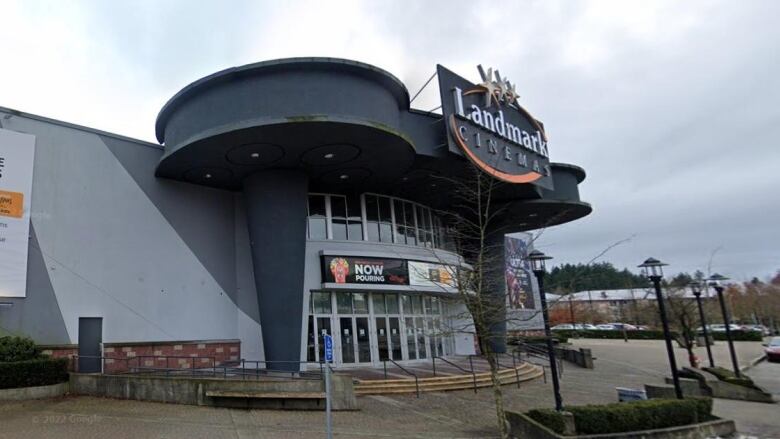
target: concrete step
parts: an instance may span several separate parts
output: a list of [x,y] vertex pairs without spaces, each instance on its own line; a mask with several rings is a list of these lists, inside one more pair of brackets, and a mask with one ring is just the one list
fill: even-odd
[[[415,378],[401,380],[363,380],[354,386],[356,395],[416,393]],[[430,391],[439,391],[472,389],[475,385],[474,378],[470,373],[456,376],[428,378],[419,379],[419,387],[421,392]],[[504,369],[499,372],[499,379],[502,385],[514,384],[539,378],[544,373],[541,367],[525,363],[517,368],[517,372],[513,369]],[[492,380],[489,372],[477,374],[476,388],[492,387]]]
[[[454,379],[467,380],[472,380],[472,373],[462,373],[457,375],[445,375],[434,377],[419,378],[421,383],[424,379],[426,382],[449,381]],[[381,380],[358,380],[358,384],[363,385],[370,385],[374,383],[391,384],[398,383],[402,384],[411,382],[415,382],[413,377],[408,378]],[[517,369],[520,373],[531,370],[535,370],[535,367],[529,363],[524,363],[517,367]],[[508,369],[502,369],[498,372],[499,376],[515,376],[515,369],[510,368]],[[479,372],[475,374],[478,379],[485,377],[490,377],[490,372]]]
[[[473,383],[444,384],[430,385],[428,386],[420,385],[420,392],[437,391],[462,390],[469,390],[475,388],[484,388],[493,386],[491,381],[484,381],[476,383],[475,387]],[[367,389],[355,388],[356,395],[381,394],[392,394],[415,393],[416,389],[414,385],[406,386],[399,386],[383,388],[373,388]],[[542,374],[528,374],[520,377],[519,382],[528,381],[534,379],[539,378]],[[516,384],[518,380],[512,379],[501,380],[502,385],[507,385]]]

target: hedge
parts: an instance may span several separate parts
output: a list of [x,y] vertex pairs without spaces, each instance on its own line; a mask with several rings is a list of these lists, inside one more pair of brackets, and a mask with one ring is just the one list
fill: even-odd
[[[575,331],[571,330],[560,330],[553,332],[554,336],[570,338],[574,337],[604,339],[624,339],[624,332],[621,330],[579,330]],[[641,331],[635,330],[633,331],[625,331],[625,336],[629,339],[664,339],[663,331],[659,330],[643,330]],[[673,339],[677,334],[673,332],[672,335]]]
[[[732,341],[763,341],[763,336],[760,332],[756,331],[743,331],[731,331]],[[727,340],[725,332],[708,332],[708,335],[712,336],[714,340],[721,341],[725,341]]]
[[[546,344],[547,338],[543,336],[521,336],[517,337],[513,337],[508,340],[508,344],[517,344],[521,343],[536,344]],[[568,337],[558,334],[558,330],[552,333],[553,342],[558,343],[568,343]]]
[[5,336],[0,338],[0,362],[10,362],[30,360],[40,357],[40,350],[31,339],[15,336]]
[[67,373],[68,360],[64,358],[49,358],[45,357],[43,358],[13,362],[0,362],[0,389],[38,386],[42,386],[60,383],[68,380],[68,371]]
[[[553,336],[557,338],[570,338],[574,337],[604,339],[624,339],[624,332],[620,330],[559,330],[553,332]],[[664,339],[663,330],[634,330],[625,332],[625,336],[629,339]],[[731,331],[733,341],[763,341],[761,333],[754,331]],[[709,334],[716,340],[723,341],[727,339],[725,333],[718,332],[714,333],[710,332]],[[673,331],[671,335],[673,339],[678,338],[679,334]]]
[[[656,429],[699,423],[712,419],[712,400],[708,398],[691,398],[682,400],[670,399],[659,399],[598,405],[594,405],[567,407],[565,410],[573,414],[575,426],[578,434],[603,434]],[[551,409],[536,409],[525,413],[531,418],[562,435],[564,422],[561,414]]]

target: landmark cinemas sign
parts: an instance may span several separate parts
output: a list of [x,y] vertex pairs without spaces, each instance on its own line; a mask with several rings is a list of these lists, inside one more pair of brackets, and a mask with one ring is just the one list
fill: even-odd
[[500,180],[512,183],[531,183],[549,189],[553,189],[549,161],[548,142],[542,124],[519,104],[514,85],[491,69],[486,70],[478,66],[483,83],[474,84],[439,65],[437,67],[444,119],[447,126],[450,150],[462,152],[479,168]]

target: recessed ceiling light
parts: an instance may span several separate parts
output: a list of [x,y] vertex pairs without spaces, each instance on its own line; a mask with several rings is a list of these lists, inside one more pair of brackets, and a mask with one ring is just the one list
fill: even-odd
[[250,157],[255,159],[260,157],[260,154],[256,152],[255,152],[251,154]]
[[208,174],[205,174],[205,178],[208,179],[212,178],[212,175],[210,173],[206,173]]
[[345,180],[349,178],[350,177],[346,174],[343,174],[338,177],[342,180]]
[[536,213],[531,213],[527,216],[532,218],[534,217],[536,217],[539,215]]
[[324,158],[327,159],[331,159],[335,157],[335,154],[331,153],[328,153],[324,155]]

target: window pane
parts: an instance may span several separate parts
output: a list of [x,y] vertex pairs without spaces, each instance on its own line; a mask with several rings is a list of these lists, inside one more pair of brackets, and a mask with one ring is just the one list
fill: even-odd
[[378,242],[379,240],[378,213],[378,207],[376,197],[372,195],[365,195],[367,225],[368,229],[368,240]]
[[379,207],[380,221],[383,222],[390,223],[392,222],[390,202],[391,200],[387,197],[378,197]]
[[394,208],[395,219],[397,225],[401,226],[405,225],[405,219],[403,206],[404,202],[400,200],[397,199],[393,200]]
[[309,216],[326,217],[325,199],[324,195],[309,195],[308,202]]
[[398,295],[394,294],[385,294],[385,302],[388,314],[399,314]]
[[423,313],[422,308],[422,300],[421,296],[417,295],[413,295],[415,296],[411,296],[412,304],[412,309],[415,314],[421,314]]
[[348,228],[348,240],[363,240],[362,223],[362,214],[360,200],[360,196],[349,196],[347,200]]
[[386,309],[384,296],[383,294],[374,293],[372,296],[373,306],[373,310],[375,314],[386,314]]
[[414,215],[414,209],[413,204],[409,202],[404,203],[405,207],[404,212],[406,226],[414,229],[416,226]]
[[346,219],[342,218],[332,218],[332,230],[333,234],[332,239],[337,240],[347,240],[347,226]]
[[393,242],[392,235],[392,230],[391,223],[383,223],[385,222],[379,224],[380,230],[380,241],[389,243]]
[[425,297],[424,299],[425,313],[429,315],[431,315],[433,311],[432,306],[432,298],[430,297]]
[[354,313],[361,313],[368,314],[368,307],[367,298],[365,293],[353,293],[353,297]]
[[337,310],[339,314],[352,314],[352,295],[349,293],[337,293]]
[[440,314],[440,309],[439,298],[437,297],[432,297],[432,313],[438,315]]
[[380,222],[380,242],[393,242],[391,207],[391,199],[387,197],[377,197],[378,199]]
[[406,229],[406,243],[409,245],[417,245],[417,243],[416,232],[414,228],[410,227]]
[[323,240],[327,238],[326,233],[326,220],[325,197],[320,195],[310,195],[308,198],[308,235],[310,239],[317,240]]
[[335,218],[346,218],[346,201],[345,197],[341,196],[334,196],[330,196],[331,208],[331,215]]
[[314,313],[321,314],[330,314],[332,311],[331,302],[331,298],[330,293],[324,292],[312,292],[312,306]]
[[411,303],[410,296],[406,295],[402,295],[402,302],[403,308],[402,310],[405,315],[408,315],[413,314],[412,308],[411,307]]

